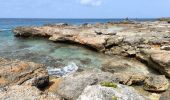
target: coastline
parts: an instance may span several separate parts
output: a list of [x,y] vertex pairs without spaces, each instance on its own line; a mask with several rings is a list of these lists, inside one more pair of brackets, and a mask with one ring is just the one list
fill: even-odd
[[[37,77],[34,79],[38,80],[38,84],[43,80],[44,87],[49,86],[49,81],[55,80],[52,86],[53,87],[52,91],[59,94],[63,98],[74,100],[76,99],[80,100],[85,95],[91,95],[89,94],[84,94],[88,91],[89,87],[91,89],[95,88],[98,91],[108,91],[108,85],[106,89],[99,86],[101,82],[114,82],[123,91],[125,91],[120,84],[127,85],[134,85],[138,83],[142,83],[142,85],[146,91],[157,92],[161,93],[155,95],[158,99],[162,93],[168,89],[169,83],[166,79],[170,77],[169,69],[170,53],[169,48],[170,34],[170,24],[166,22],[156,21],[153,22],[133,22],[113,23],[115,22],[92,24],[76,25],[60,24],[48,25],[44,26],[22,27],[15,28],[13,31],[16,37],[32,38],[37,37],[47,37],[50,41],[66,43],[75,43],[93,48],[93,50],[103,53],[110,56],[120,56],[125,58],[123,59],[111,59],[103,65],[100,71],[88,71],[79,72],[77,68],[73,69],[73,73],[65,77],[56,78],[56,77],[51,80],[48,79],[49,75],[45,74],[45,76]],[[128,67],[134,69],[136,65],[141,65],[132,60],[131,63],[128,59],[134,59],[138,62],[145,64],[150,68],[159,71],[159,75],[151,75],[154,73],[148,73],[146,74],[137,72],[135,73],[128,72]],[[139,94],[127,87],[131,94],[132,98],[141,99],[146,99],[146,97]],[[116,68],[125,69],[126,73],[116,73],[115,70]],[[127,96],[129,95],[125,93],[120,95],[116,95],[116,98],[121,98],[121,96],[129,97]],[[107,96],[112,99],[111,95]],[[85,87],[82,85],[84,81]],[[85,81],[81,80],[81,79],[85,79]],[[114,94],[113,90],[111,94]],[[96,84],[97,86],[92,87]],[[155,82],[157,84],[152,84]],[[96,79],[98,80],[96,83]],[[167,76],[167,78],[164,77]]]

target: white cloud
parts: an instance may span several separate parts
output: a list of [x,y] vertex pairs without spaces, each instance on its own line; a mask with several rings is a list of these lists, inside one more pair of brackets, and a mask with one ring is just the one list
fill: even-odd
[[80,4],[84,5],[93,6],[100,6],[102,4],[102,0],[80,0]]

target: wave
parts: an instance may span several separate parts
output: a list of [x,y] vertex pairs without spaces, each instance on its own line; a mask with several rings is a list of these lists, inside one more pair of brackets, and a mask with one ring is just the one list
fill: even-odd
[[47,68],[49,76],[50,75],[52,75],[60,77],[66,76],[71,74],[77,71],[78,70],[78,66],[73,62],[71,63],[66,66],[62,68]]
[[13,29],[0,29],[0,32],[7,31],[11,31]]

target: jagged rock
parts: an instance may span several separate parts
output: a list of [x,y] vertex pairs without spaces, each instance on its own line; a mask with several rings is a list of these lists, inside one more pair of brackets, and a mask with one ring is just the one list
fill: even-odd
[[[34,80],[38,79],[38,77],[41,77],[48,76],[48,74],[44,67],[42,66],[44,65],[33,63],[34,62],[30,62],[15,60],[9,60],[1,58],[0,61],[0,87],[2,87],[8,85],[20,85],[31,79]],[[32,84],[31,82],[30,84]]]
[[61,97],[55,94],[49,93],[44,93],[36,88],[31,86],[19,85],[13,85],[15,86],[1,88],[0,93],[0,99],[3,100],[61,100]]
[[147,100],[147,98],[139,94],[131,87],[126,86],[118,84],[117,83],[117,88],[108,87],[104,87],[99,85],[87,86],[77,100]]
[[169,82],[168,81],[165,77],[164,75],[158,75],[160,76],[154,75],[156,76],[151,76],[145,79],[144,85],[144,89],[148,91],[159,92],[166,91],[167,90],[169,86]]

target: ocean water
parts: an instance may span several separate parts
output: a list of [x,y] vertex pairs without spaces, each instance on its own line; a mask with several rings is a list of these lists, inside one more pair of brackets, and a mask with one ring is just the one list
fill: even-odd
[[[40,26],[45,24],[54,23],[66,23],[73,24],[94,23],[101,23],[113,21],[115,22],[123,20],[124,19],[0,19],[0,57],[10,58],[15,59],[26,60],[44,64],[50,71],[52,67],[53,68],[62,68],[66,66],[73,65],[79,68],[97,68],[101,67],[102,64],[109,59],[111,59],[111,57],[92,51],[84,47],[76,45],[72,45],[60,43],[54,43],[45,39],[34,38],[34,39],[28,38],[30,39],[17,38],[13,36],[12,29],[18,26]],[[155,19],[153,19],[139,19],[136,21],[151,21]]]

